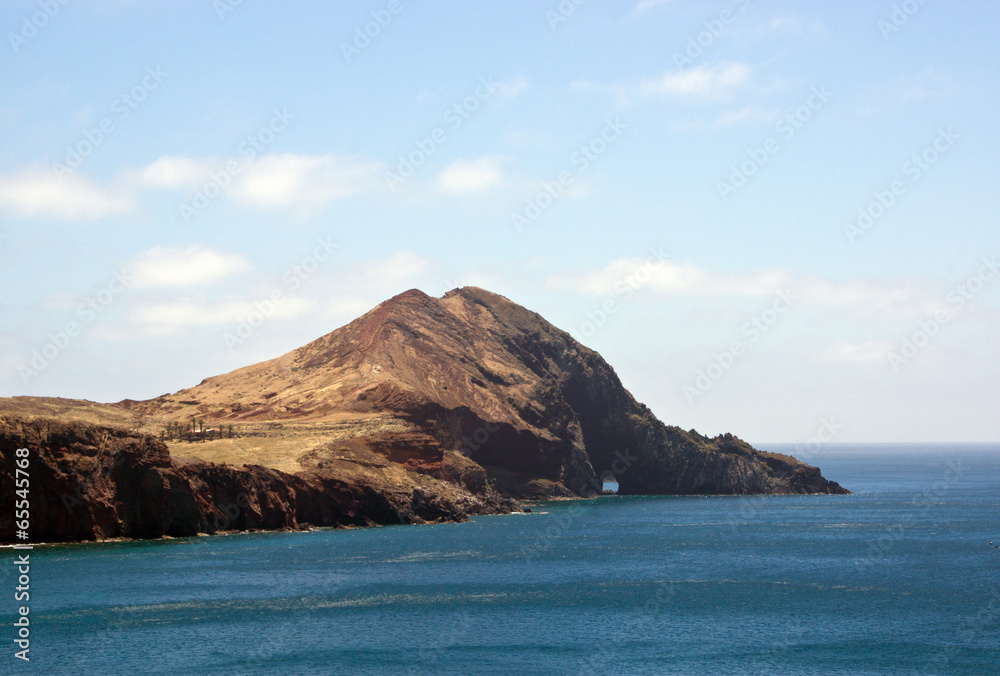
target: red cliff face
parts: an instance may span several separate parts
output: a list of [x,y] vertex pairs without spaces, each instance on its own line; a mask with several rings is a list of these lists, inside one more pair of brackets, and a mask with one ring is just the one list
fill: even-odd
[[[0,423],[0,470],[5,478],[0,488],[0,502],[15,504],[15,482],[15,449],[29,448],[30,541],[55,542],[134,538],[179,537],[224,531],[297,529],[312,526],[365,526],[465,520],[472,513],[509,513],[515,505],[496,496],[467,495],[463,502],[417,488],[411,492],[314,474],[297,476],[258,466],[236,466],[172,460],[160,441],[119,429],[41,419],[29,421],[13,418]],[[0,542],[17,542],[13,518],[0,519]]]

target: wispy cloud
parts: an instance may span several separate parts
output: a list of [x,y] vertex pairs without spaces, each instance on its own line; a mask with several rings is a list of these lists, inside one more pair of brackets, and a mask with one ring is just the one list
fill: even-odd
[[734,62],[723,62],[712,65],[703,64],[694,68],[667,72],[656,78],[643,81],[640,88],[641,93],[645,96],[655,95],[702,99],[718,99],[728,95],[748,82],[752,69],[748,64]]
[[332,154],[312,155],[284,153],[263,156],[247,167],[233,188],[234,196],[243,202],[264,207],[274,207],[290,205],[313,206],[382,186],[379,177],[381,166],[377,163]]
[[[29,167],[15,173],[0,176],[0,209],[19,217],[76,220],[92,220],[125,213],[135,209],[142,188],[173,190],[188,189],[211,183],[213,169],[220,170],[238,158],[206,158],[170,155],[161,157],[140,169],[125,170],[109,185],[103,185],[77,172],[62,176],[40,168]],[[244,166],[238,175],[230,176],[232,184],[228,191],[234,200],[260,207],[291,206],[309,208],[364,191],[382,188],[378,177],[382,167],[378,163],[335,154],[309,155],[285,153],[264,155]]]
[[673,1],[674,0],[640,0],[634,7],[632,11],[632,16],[634,17],[639,16],[656,7]]
[[205,182],[210,171],[217,162],[213,159],[188,157],[184,156],[164,156],[159,158],[139,171],[135,180],[141,185],[160,188],[176,188],[199,184]]
[[732,94],[751,85],[754,68],[748,64],[737,62],[723,62],[714,64],[703,64],[692,68],[671,70],[654,77],[648,77],[638,81],[605,83],[589,80],[579,80],[571,83],[570,88],[575,91],[588,94],[597,94],[614,97],[618,106],[629,106],[637,100],[653,97],[697,101],[720,101],[730,98]]
[[521,77],[507,82],[500,82],[494,83],[497,89],[497,96],[504,99],[511,99],[519,96],[529,90],[529,81],[525,78]]
[[73,173],[60,177],[50,171],[30,168],[17,173],[0,176],[0,207],[18,217],[37,218],[53,218],[69,220],[91,220],[126,213],[134,207],[134,197],[125,191],[107,188]]
[[137,256],[129,266],[135,279],[134,286],[138,288],[147,287],[179,287],[199,285],[218,281],[250,267],[244,256],[215,251],[199,245],[194,245],[183,249],[155,247]]
[[877,318],[888,320],[922,318],[939,309],[940,299],[932,287],[913,282],[889,282],[877,280],[856,280],[836,282],[813,276],[797,276],[784,269],[767,269],[736,274],[722,272],[686,263],[663,260],[654,265],[647,259],[616,259],[602,268],[579,273],[551,276],[546,284],[550,288],[567,289],[583,295],[595,296],[612,295],[624,280],[634,279],[651,292],[674,297],[747,297],[766,296],[781,290],[790,290],[806,305],[825,308],[838,307],[850,317],[865,319]]
[[788,273],[777,270],[763,271],[741,275],[725,274],[704,269],[691,264],[680,264],[665,260],[652,265],[648,259],[618,259],[603,268],[577,275],[561,275],[550,278],[548,285],[553,288],[566,288],[585,294],[597,296],[614,294],[618,285],[631,278],[639,279],[644,287],[666,295],[724,295],[743,296],[764,295],[775,292],[790,281]]
[[504,179],[500,166],[500,159],[496,157],[485,157],[474,160],[457,160],[444,169],[440,175],[438,181],[439,188],[445,192],[452,193],[466,193],[481,192],[501,185]]

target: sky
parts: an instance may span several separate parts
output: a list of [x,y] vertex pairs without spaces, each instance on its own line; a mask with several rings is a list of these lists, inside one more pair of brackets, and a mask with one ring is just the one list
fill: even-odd
[[752,442],[798,443],[999,441],[996,389],[1000,368],[1000,245],[996,110],[1000,108],[1000,4],[983,1],[858,1],[510,0],[502,2],[265,2],[261,0],[9,0],[0,11],[0,396],[39,395],[111,401],[151,398],[290,351],[351,321],[383,300],[413,287],[437,297],[458,286],[479,285],[530,308],[603,355],[633,394],[665,422],[710,435],[731,432]]

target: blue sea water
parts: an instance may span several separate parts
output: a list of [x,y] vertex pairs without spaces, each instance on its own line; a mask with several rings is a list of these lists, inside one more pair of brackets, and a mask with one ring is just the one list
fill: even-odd
[[541,503],[532,514],[473,518],[471,523],[298,533],[250,534],[164,541],[43,547],[31,552],[31,663],[14,660],[12,551],[3,549],[3,630],[0,672],[59,674],[591,674],[1000,674],[1000,551],[988,543],[1000,541],[1000,446],[830,446],[808,459],[856,494],[852,496],[709,497],[607,497],[587,502]]

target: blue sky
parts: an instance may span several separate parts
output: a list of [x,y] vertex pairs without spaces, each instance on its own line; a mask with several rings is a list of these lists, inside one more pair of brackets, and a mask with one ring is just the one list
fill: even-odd
[[2,3],[0,134],[0,395],[51,395],[106,401],[152,397],[293,349],[349,321],[387,297],[414,287],[436,296],[456,286],[483,285],[541,314],[605,356],[633,394],[669,423],[711,434],[730,431],[752,441],[996,441],[1000,297],[996,118],[1000,6],[985,2],[687,2],[676,0],[467,3],[82,0]]

